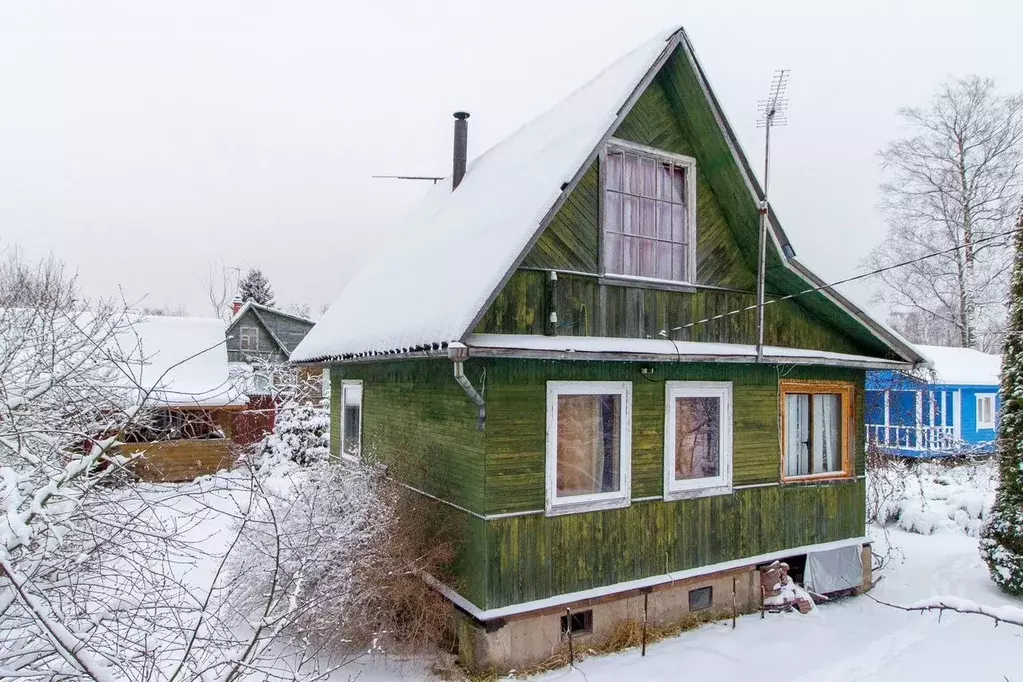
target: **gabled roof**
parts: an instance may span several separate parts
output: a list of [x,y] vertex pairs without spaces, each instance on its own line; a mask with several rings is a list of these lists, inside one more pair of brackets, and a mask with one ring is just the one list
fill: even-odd
[[247,404],[247,399],[241,395],[230,376],[221,320],[213,318],[164,317],[155,316],[141,318],[117,340],[126,355],[125,369],[132,379],[132,383],[146,391],[151,391],[149,398],[153,404],[181,407],[215,407]]
[[997,387],[999,383],[1002,357],[967,348],[921,345],[916,346],[933,364],[933,376],[931,384],[976,385]]
[[316,323],[312,320],[251,301],[247,301],[232,318],[227,327],[226,333],[229,337],[235,327],[243,318],[247,312],[251,311],[259,323],[278,346],[283,354],[288,355],[295,350],[277,335],[272,325],[267,322],[266,316],[279,316],[292,319],[312,328]]
[[[676,49],[682,49],[701,79],[702,86],[752,195],[758,198],[760,189],[706,81],[682,29],[657,37],[630,52],[570,96],[476,159],[454,193],[448,180],[437,184],[404,222],[402,228],[348,284],[332,306],[291,355],[293,362],[315,362],[382,354],[409,354],[440,349],[455,341],[464,341],[498,292],[647,86]],[[828,288],[822,294],[845,314],[871,331],[895,356],[911,363],[923,360],[912,347],[836,293]],[[782,264],[804,287],[823,284],[790,256]],[[788,241],[773,219],[773,244],[780,255]]]

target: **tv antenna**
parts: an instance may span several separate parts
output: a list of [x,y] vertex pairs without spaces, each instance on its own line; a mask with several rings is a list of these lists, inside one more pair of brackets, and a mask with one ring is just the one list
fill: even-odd
[[772,77],[768,96],[758,102],[759,118],[756,127],[765,129],[764,181],[762,198],[759,209],[760,216],[758,254],[757,321],[757,339],[756,350],[757,362],[763,361],[766,258],[769,212],[768,190],[769,186],[770,136],[771,128],[786,125],[785,111],[788,103],[786,92],[790,69],[777,69]]
[[389,179],[412,180],[421,181],[428,180],[435,184],[445,178],[437,176],[413,176],[391,175],[373,175],[372,178],[377,179]]

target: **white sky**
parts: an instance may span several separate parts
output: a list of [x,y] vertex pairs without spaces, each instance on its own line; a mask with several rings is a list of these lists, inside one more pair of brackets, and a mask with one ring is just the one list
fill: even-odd
[[[832,3],[809,1],[684,3],[677,0],[462,2],[390,2],[209,0],[52,2],[47,0],[0,0],[0,246],[21,245],[33,258],[52,252],[76,268],[88,293],[110,295],[121,285],[130,298],[152,306],[185,306],[192,314],[209,314],[201,281],[212,260],[243,268],[257,264],[271,278],[279,303],[308,302],[315,309],[331,301],[371,248],[429,184],[371,179],[371,174],[449,174],[453,110],[468,109],[470,157],[476,156],[571,91],[636,44],[677,23],[685,26],[723,106],[756,168],[762,165],[762,133],[755,128],[756,108],[776,67],[791,68],[789,124],[773,137],[772,201],[800,257],[828,281],[850,276],[885,230],[876,209],[877,150],[900,133],[897,107],[925,103],[936,83],[953,74],[993,77],[1002,92],[1023,90],[1023,56],[1019,49],[1023,1],[897,0]],[[858,284],[847,291],[865,304],[871,290]]]

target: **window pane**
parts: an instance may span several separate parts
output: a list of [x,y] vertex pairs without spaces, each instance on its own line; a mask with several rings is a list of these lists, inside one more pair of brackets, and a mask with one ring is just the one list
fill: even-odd
[[656,198],[666,201],[670,201],[671,191],[671,181],[672,167],[668,164],[663,163],[658,165],[657,173],[658,183]]
[[648,197],[652,197],[656,196],[657,175],[657,168],[659,164],[653,159],[644,157],[641,161],[642,189],[641,196]]
[[559,395],[557,407],[557,493],[558,497],[614,492],[620,490],[621,414],[621,395]]
[[672,244],[672,278],[679,281],[687,281],[688,273],[688,267],[686,247],[678,244]]
[[842,470],[841,438],[841,396],[837,394],[813,394],[813,436],[812,440],[813,454],[813,473],[833,472]]
[[606,187],[609,189],[621,190],[622,186],[622,153],[608,152],[605,158],[605,162],[604,171],[606,180]]
[[630,234],[640,234],[640,200],[627,195],[623,197],[623,222],[624,232]]
[[359,455],[360,431],[360,414],[361,410],[358,405],[345,405],[343,412],[343,418],[344,422],[342,431],[344,435],[343,449],[345,453],[353,455]]
[[622,255],[624,238],[619,234],[611,232],[605,233],[604,247],[605,269],[608,273],[623,274],[623,264]]
[[674,168],[671,176],[672,182],[672,201],[678,203],[685,203],[685,182],[683,169],[679,168]]
[[654,276],[660,279],[672,279],[673,275],[672,266],[672,245],[667,242],[659,242],[654,242],[655,248],[655,272]]
[[810,432],[809,414],[810,404],[810,395],[789,393],[785,395],[786,461],[786,476],[793,476],[810,474],[809,450]]
[[622,198],[620,194],[609,191],[605,195],[604,218],[604,223],[607,230],[619,232],[623,231],[622,216]]
[[678,243],[688,243],[688,229],[686,212],[684,207],[676,204],[671,204],[672,220],[672,240]]
[[685,480],[712,477],[720,475],[720,399],[716,397],[682,397],[675,400],[675,464],[674,471],[676,480]]
[[659,239],[672,240],[671,213],[670,204],[661,202],[657,202],[656,206],[657,222],[657,228],[656,232]]
[[654,277],[655,241],[648,239],[635,239],[636,245],[633,252],[638,252],[638,260],[636,270],[634,274],[646,277]]
[[640,161],[639,157],[633,154],[625,154],[623,157],[623,191],[639,196],[642,188],[642,180],[640,168]]
[[641,199],[640,229],[639,233],[648,237],[654,237],[657,235],[656,224],[656,202],[651,199]]

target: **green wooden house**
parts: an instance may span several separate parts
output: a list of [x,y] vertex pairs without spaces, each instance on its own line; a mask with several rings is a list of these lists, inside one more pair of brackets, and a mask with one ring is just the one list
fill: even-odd
[[[358,274],[291,356],[297,362],[331,366],[332,448],[341,460],[372,459],[386,464],[389,477],[438,503],[460,531],[459,556],[450,579],[428,578],[459,607],[461,651],[469,666],[520,667],[546,659],[567,636],[599,638],[624,619],[668,623],[696,610],[758,609],[762,596],[758,566],[783,557],[819,589],[861,585],[869,577],[869,547],[865,538],[864,379],[866,369],[909,367],[924,360],[907,344],[808,271],[771,213],[766,274],[765,347],[757,356],[756,274],[760,189],[684,32],[680,29],[633,50],[547,112],[464,167],[467,114],[456,114],[454,176],[433,188],[396,238]],[[827,558],[845,569],[820,569]]]

